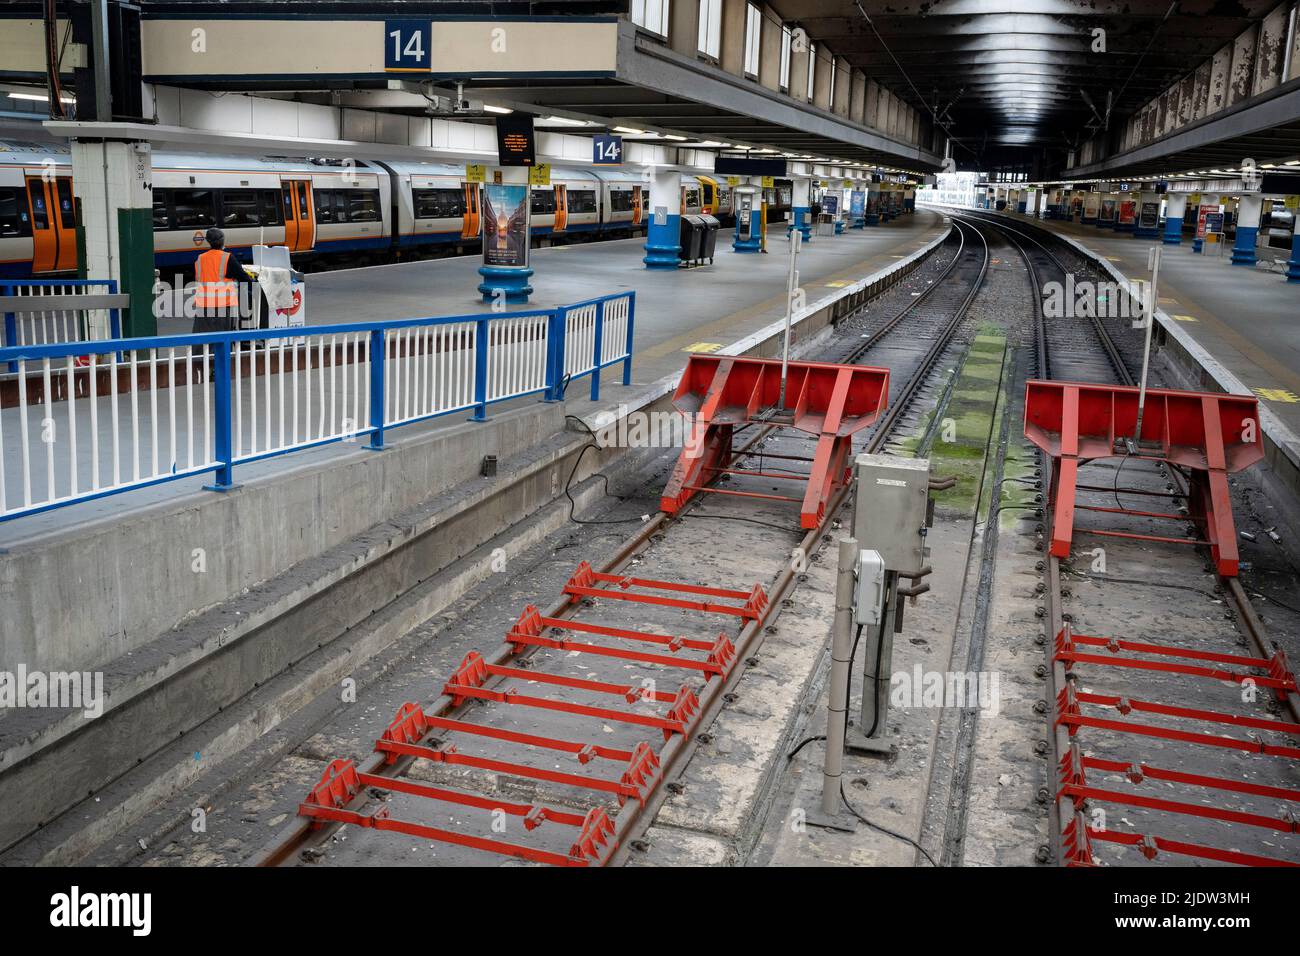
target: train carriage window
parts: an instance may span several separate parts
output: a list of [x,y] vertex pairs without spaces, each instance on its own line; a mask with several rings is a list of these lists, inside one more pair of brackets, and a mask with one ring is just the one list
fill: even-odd
[[214,196],[211,190],[178,189],[173,192],[173,201],[174,211],[173,228],[182,229],[205,228],[216,224]]
[[259,202],[257,191],[249,189],[222,190],[220,194],[221,216],[221,224],[223,228],[234,228],[256,226],[260,225]]
[[714,190],[712,185],[706,183],[700,188],[702,189],[703,203],[707,205],[713,204],[714,200]]
[[685,191],[685,203],[688,208],[701,206],[700,195],[698,189],[690,188]]
[[570,190],[567,193],[567,210],[571,213],[593,213],[597,212],[595,190],[578,191]]
[[60,224],[65,229],[75,229],[75,206],[72,193],[71,180],[67,178],[58,178],[56,182],[56,191],[59,210]]
[[379,191],[375,190],[367,190],[351,189],[343,191],[342,195],[346,198],[348,213],[348,221],[355,222],[377,222],[381,220]]
[[272,189],[257,190],[259,198],[261,224],[265,226],[282,226],[284,221],[281,213],[281,205],[276,191]]
[[547,215],[552,214],[557,210],[554,189],[536,190],[531,191],[530,207],[532,215]]
[[285,220],[288,221],[293,219],[292,199],[292,187],[289,183],[282,184],[282,207]]
[[27,236],[31,234],[29,216],[20,190],[11,188],[0,188],[0,238],[6,238]]
[[460,219],[466,214],[464,189],[448,188],[429,188],[412,191],[416,219]]
[[317,189],[314,193],[314,199],[317,223],[331,223],[335,221],[334,208],[334,191]]
[[170,190],[153,189],[153,231],[165,231],[170,228],[170,219],[169,202]]
[[613,212],[629,212],[633,210],[632,193],[632,189],[612,189],[610,192],[610,210]]

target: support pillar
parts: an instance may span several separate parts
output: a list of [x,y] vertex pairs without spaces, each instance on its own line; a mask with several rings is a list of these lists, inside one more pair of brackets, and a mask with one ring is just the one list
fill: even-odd
[[[78,265],[83,278],[117,280],[119,291],[130,296],[130,305],[120,320],[123,337],[156,335],[157,325],[154,304],[154,255],[152,205],[152,159],[150,143],[139,141],[110,141],[81,138],[72,141],[73,185],[80,212],[78,218],[79,247],[85,251]],[[108,328],[88,330],[94,338],[108,338]]]
[[[529,264],[531,239],[528,167],[502,167],[499,181],[483,185],[481,192],[481,206],[492,205],[497,226],[496,235],[484,234],[482,245],[482,265],[477,269],[483,280],[476,286],[484,302],[493,303],[503,301],[510,304],[525,304],[533,290],[529,282],[533,272]],[[486,228],[489,219],[484,210],[483,217]],[[522,229],[519,224],[522,209]]]
[[1291,258],[1288,262],[1287,280],[1290,284],[1300,282],[1300,215],[1295,215],[1294,220],[1294,226]]
[[1254,267],[1256,261],[1256,243],[1262,208],[1262,197],[1257,194],[1244,194],[1239,197],[1236,227],[1236,237],[1231,259],[1233,265]]
[[1165,229],[1163,239],[1164,245],[1181,245],[1182,232],[1187,202],[1187,193],[1168,193],[1167,198],[1167,203]]
[[869,184],[868,187],[865,221],[865,226],[877,226],[880,222],[880,214],[881,194],[879,184]]
[[792,221],[787,228],[787,236],[795,228],[799,229],[805,243],[811,240],[812,236],[811,217],[811,181],[808,177],[795,177],[792,181]]
[[656,169],[652,174],[650,193],[650,215],[643,261],[646,267],[652,269],[677,269],[680,256],[680,225],[681,191],[680,173],[676,170]]

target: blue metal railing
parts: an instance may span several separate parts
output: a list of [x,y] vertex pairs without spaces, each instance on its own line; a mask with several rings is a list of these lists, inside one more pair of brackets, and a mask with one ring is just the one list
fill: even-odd
[[572,380],[591,375],[591,397],[598,400],[601,370],[622,363],[624,386],[631,382],[635,294],[627,292],[551,309],[317,326],[0,347],[0,364],[13,363],[23,384],[0,411],[0,521],[193,475],[213,474],[212,490],[232,488],[235,466],[324,445],[369,437],[368,448],[383,449],[386,430],[460,412],[483,421],[491,404],[536,395],[559,401]]

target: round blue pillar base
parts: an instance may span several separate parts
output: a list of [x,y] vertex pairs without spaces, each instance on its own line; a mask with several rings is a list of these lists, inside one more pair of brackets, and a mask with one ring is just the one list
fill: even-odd
[[1016,212],[1022,214],[1027,211],[1027,202],[1018,202],[1016,208]]
[[865,227],[865,218],[855,218],[852,222],[851,228],[856,229],[861,229]]
[[534,272],[531,268],[503,267],[483,265],[477,270],[484,280],[477,286],[484,302],[495,302],[501,296],[509,304],[519,304],[526,303],[533,290],[528,281]]
[[1166,220],[1165,231],[1163,237],[1163,244],[1168,245],[1180,245],[1182,240],[1182,235],[1183,217],[1168,217]]
[[733,251],[737,253],[757,253],[761,252],[761,243],[759,237],[755,236],[746,240],[733,240]]
[[800,231],[804,242],[810,241],[812,237],[811,222],[811,207],[792,207],[792,221],[787,228],[787,234],[797,227]]
[[1289,283],[1300,282],[1300,235],[1293,237],[1292,256],[1288,263],[1287,280]]
[[835,234],[839,235],[843,233],[845,224],[843,220],[837,219],[834,223],[835,230]]
[[677,269],[680,259],[680,215],[667,215],[665,224],[656,224],[652,221],[648,228],[645,246],[646,254],[642,259],[647,269]]

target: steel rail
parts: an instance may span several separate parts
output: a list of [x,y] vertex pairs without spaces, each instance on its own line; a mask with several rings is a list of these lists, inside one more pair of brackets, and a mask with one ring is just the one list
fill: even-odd
[[[1045,618],[1051,626],[1045,644],[1051,658],[1048,673],[1048,700],[1050,708],[1067,681],[1065,664],[1053,652],[1053,636],[1061,632],[1064,623],[1060,601],[1061,590],[1060,559],[1048,553],[1046,565]],[[1274,650],[1267,637],[1263,625],[1238,579],[1219,576],[1219,582],[1235,606],[1236,619],[1258,655],[1263,658],[1269,658]],[[1035,320],[1036,347],[1040,373],[1050,378],[1050,353],[1038,275],[1031,260],[1015,240],[1009,240],[1020,250],[1028,266],[1037,304]],[[1051,833],[1050,847],[1059,866],[1062,847],[1061,835],[1073,820],[1077,809],[1076,800],[1062,791],[1056,802],[1056,814],[1050,815]],[[1134,385],[1133,379],[1108,332],[1097,317],[1092,316],[1094,327],[1112,365],[1124,385]],[[1062,758],[1071,749],[1068,729],[1053,720],[1049,736],[1052,751],[1049,786],[1053,784]],[[990,218],[971,217],[1008,233],[1015,233],[1034,243],[1060,268],[1066,268],[1043,243],[1028,234]],[[1288,690],[1285,700],[1293,723],[1300,723],[1300,695]],[[1188,490],[1180,472],[1175,468],[1170,468],[1170,478],[1184,499]],[[1045,452],[1039,452],[1045,486],[1050,481]],[[1049,498],[1050,488],[1044,487],[1044,499]]]
[[[962,226],[979,236],[985,247],[980,273],[954,315],[933,342],[895,404],[877,424],[864,449],[872,453],[884,445],[903,408],[912,400],[952,337],[986,277],[991,258],[988,245],[979,229],[953,219],[960,241],[957,255],[934,284],[895,316],[881,332],[891,331],[952,273],[968,241]],[[708,727],[725,701],[725,697],[746,671],[746,659],[761,647],[766,627],[779,616],[781,606],[797,586],[797,574],[789,563],[768,590],[769,601],[759,617],[747,623],[736,639],[736,663],[725,680],[709,680],[702,689],[697,727]],[[623,862],[636,835],[648,827],[667,795],[666,783],[682,772],[696,748],[698,734],[673,734],[659,751],[660,779],[644,805],[630,800],[615,817],[614,849],[606,858],[605,863]],[[250,866],[275,867],[291,864],[300,852],[323,844],[343,823],[314,821],[298,817],[249,861]],[[656,539],[692,509],[673,515],[658,511],[597,570],[604,574],[616,574],[655,543]],[[376,752],[356,766],[359,773],[375,778],[396,778],[404,775],[416,758],[406,755],[389,764],[390,755]],[[821,524],[805,533],[799,545],[809,555],[854,490],[852,478],[827,506]],[[532,646],[520,652],[508,639],[483,659],[490,666],[530,657],[540,649]],[[460,710],[450,695],[442,694],[425,709],[429,717],[446,718]],[[582,607],[565,597],[541,614],[547,618],[567,619]],[[778,428],[768,424],[757,431],[737,451],[737,459],[753,454],[752,449]],[[852,365],[885,336],[877,334],[852,353]]]

